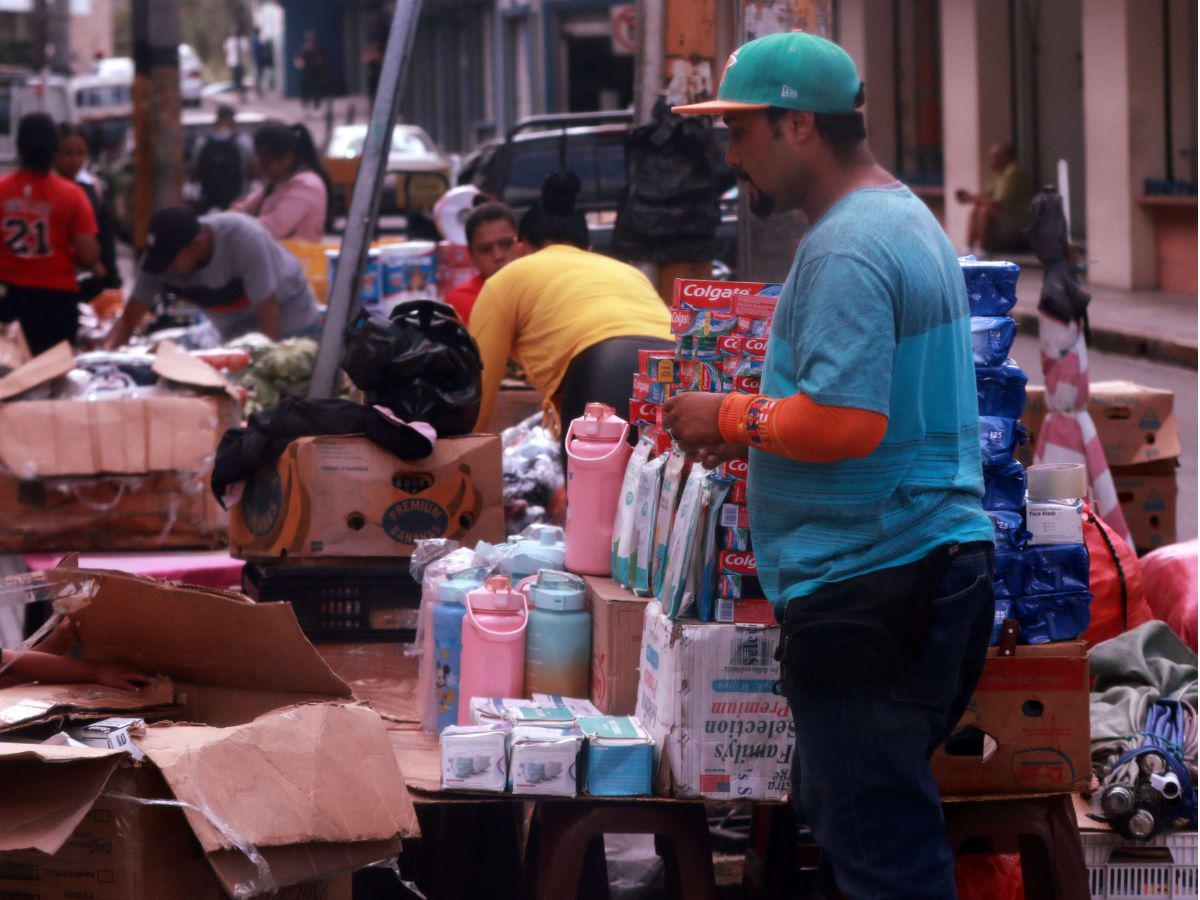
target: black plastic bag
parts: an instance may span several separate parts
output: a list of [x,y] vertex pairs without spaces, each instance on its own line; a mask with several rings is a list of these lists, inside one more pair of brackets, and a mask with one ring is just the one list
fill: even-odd
[[442,437],[471,433],[480,409],[482,361],[475,342],[449,306],[432,300],[416,300],[396,305],[389,320],[363,311],[346,327],[342,366],[356,386],[367,393],[368,403],[384,405],[405,421],[423,421],[431,424]]

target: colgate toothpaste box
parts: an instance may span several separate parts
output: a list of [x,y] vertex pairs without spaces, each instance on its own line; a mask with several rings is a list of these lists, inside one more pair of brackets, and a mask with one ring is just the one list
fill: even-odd
[[654,381],[669,383],[677,380],[676,376],[677,372],[675,355],[670,350],[639,350],[639,365],[638,374],[644,375]]
[[738,316],[738,321],[733,333],[737,335],[761,339],[766,339],[770,334],[771,318],[747,316]]
[[720,361],[720,354],[717,346],[718,336],[677,335],[675,355],[678,361]]
[[719,466],[718,471],[721,477],[726,477],[744,481],[747,477],[748,473],[748,459],[742,458],[725,461]]
[[723,550],[718,555],[719,592],[721,596],[735,599],[764,597],[758,578],[754,554],[750,551],[735,551]]
[[666,383],[655,380],[641,373],[634,375],[633,386],[633,398],[658,404],[662,404],[679,390],[679,385],[675,383]]
[[676,309],[671,311],[671,330],[673,334],[704,337],[725,335],[734,333],[739,328],[739,317],[730,312],[712,311],[701,311],[685,309]]
[[752,546],[750,529],[745,527],[729,526],[719,526],[718,538],[721,549],[732,551],[752,551]]
[[766,338],[735,334],[723,336],[718,339],[718,349],[723,357],[736,358],[742,358],[747,357],[761,359],[765,359],[768,342]]
[[719,525],[723,527],[749,529],[750,525],[748,507],[743,504],[729,502],[722,505],[719,518]]
[[749,598],[744,599],[720,598],[715,603],[715,621],[725,623],[772,626],[777,624],[774,613],[774,607],[768,600]]
[[736,296],[733,307],[733,312],[740,317],[765,320],[768,328],[770,321],[774,314],[782,288],[782,284],[766,284],[758,291],[751,294]]
[[740,300],[758,295],[773,288],[777,291],[782,286],[763,283],[733,282],[677,278],[674,287],[672,307],[678,309],[707,310],[733,312]]
[[727,377],[726,382],[730,391],[736,393],[759,394],[761,389],[761,375],[736,375],[731,378]]
[[747,494],[747,482],[743,480],[737,480],[732,485],[726,499],[727,503],[744,506],[748,503]]
[[661,426],[661,405],[649,401],[632,398],[630,402],[630,424],[636,426],[644,426],[657,427]]
[[658,456],[669,451],[672,444],[672,440],[668,434],[664,430],[657,426],[643,426],[639,432],[639,438],[650,438],[654,443],[653,456]]

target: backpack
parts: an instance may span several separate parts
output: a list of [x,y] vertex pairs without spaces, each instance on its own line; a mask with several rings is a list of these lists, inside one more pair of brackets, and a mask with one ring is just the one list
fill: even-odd
[[197,164],[203,204],[208,208],[214,207],[225,209],[241,194],[243,189],[242,156],[236,135],[228,137],[209,136],[201,149]]

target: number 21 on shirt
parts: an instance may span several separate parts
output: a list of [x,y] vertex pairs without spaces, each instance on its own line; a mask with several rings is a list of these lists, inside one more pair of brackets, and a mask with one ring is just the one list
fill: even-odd
[[49,256],[51,252],[48,236],[49,224],[46,218],[12,215],[4,218],[2,225],[4,243],[13,255],[24,258]]

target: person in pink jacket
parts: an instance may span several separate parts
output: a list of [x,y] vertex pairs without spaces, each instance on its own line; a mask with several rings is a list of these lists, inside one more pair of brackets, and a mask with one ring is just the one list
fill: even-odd
[[322,165],[307,127],[302,124],[289,125],[273,121],[265,124],[256,132],[253,141],[256,166],[263,185],[233,205],[232,209],[256,217],[277,240],[297,239],[319,243],[326,232],[330,181]]

